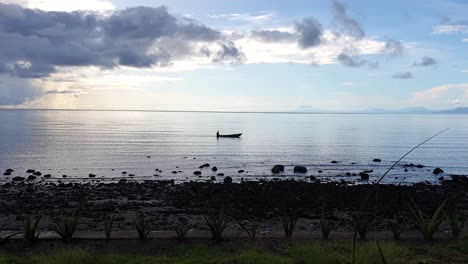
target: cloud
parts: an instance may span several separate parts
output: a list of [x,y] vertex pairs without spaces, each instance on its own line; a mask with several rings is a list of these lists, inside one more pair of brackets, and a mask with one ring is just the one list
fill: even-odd
[[361,60],[358,56],[352,55],[350,55],[344,52],[343,52],[338,55],[337,60],[343,65],[347,67],[351,67],[355,68],[365,66],[365,65],[369,66],[369,68],[373,69],[378,68],[379,64],[379,62],[370,62],[366,60],[362,59]]
[[385,43],[385,45],[383,49],[383,52],[387,54],[391,57],[400,57],[403,55],[404,51],[404,46],[400,41],[391,39],[387,39]]
[[413,73],[409,72],[398,72],[400,73],[395,73],[392,77],[392,78],[397,79],[413,79],[414,77]]
[[10,5],[0,4],[0,67],[0,73],[6,73],[23,78],[39,78],[48,76],[60,67],[77,66],[96,66],[104,68],[113,68],[121,66],[126,66],[138,68],[159,67],[170,65],[173,59],[198,54],[198,44],[203,43],[216,43],[222,39],[221,33],[189,19],[178,18],[168,13],[167,8],[163,6],[155,8],[147,7],[138,7],[115,11],[107,15],[103,15],[99,13],[78,11],[69,13],[65,12],[47,12],[39,10],[26,9],[16,5]]
[[1,2],[12,4],[17,4],[25,7],[38,9],[50,11],[64,11],[89,10],[112,10],[116,8],[110,1],[102,0],[84,0],[74,1],[52,0],[4,0]]
[[298,37],[297,34],[278,30],[252,30],[250,33],[251,37],[255,39],[259,40],[263,42],[288,42],[297,41]]
[[353,37],[359,39],[363,38],[366,35],[359,22],[358,22],[353,18],[348,15],[347,9],[344,4],[334,0],[332,4],[332,10],[334,17],[334,21],[342,32],[346,33],[345,34]]
[[433,27],[432,33],[435,34],[449,34],[464,33],[468,33],[468,25],[464,24],[452,24],[448,25],[440,25]]
[[82,91],[66,90],[61,90],[53,89],[55,90],[49,90],[45,92],[48,94],[78,94]]
[[422,57],[420,61],[417,61],[412,64],[413,67],[426,67],[434,65],[438,64],[437,63],[437,61],[433,58],[425,56],[426,57]]
[[276,15],[274,12],[270,11],[262,11],[254,14],[252,13],[239,13],[225,14],[213,15],[209,15],[210,18],[219,19],[226,19],[234,21],[244,22],[255,23],[263,23],[268,21],[274,18]]
[[461,42],[468,43],[468,38],[465,38],[461,40],[463,41]]
[[237,47],[235,45],[233,42],[219,42],[220,49],[218,50],[213,59],[213,62],[218,63],[223,63],[238,64],[244,61],[245,57],[244,53]]
[[434,109],[447,109],[462,106],[467,106],[468,100],[468,83],[462,83],[458,84],[449,84],[433,87],[429,89],[416,92],[412,93],[410,99],[408,100],[410,105],[420,105]]
[[308,48],[312,47],[317,46],[321,43],[321,37],[323,33],[323,28],[321,24],[315,18],[309,17],[310,18],[305,18],[301,21],[295,23],[295,28],[299,36],[298,43],[300,47],[304,48]]

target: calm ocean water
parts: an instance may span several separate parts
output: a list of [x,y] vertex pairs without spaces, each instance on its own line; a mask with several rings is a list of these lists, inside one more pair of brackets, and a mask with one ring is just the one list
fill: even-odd
[[[236,179],[283,178],[287,177],[304,178],[304,174],[293,174],[293,165],[305,165],[309,171],[306,175],[325,179],[331,177],[353,180],[357,177],[345,177],[345,172],[358,173],[363,170],[373,170],[371,178],[378,176],[411,147],[448,126],[450,129],[411,154],[402,162],[422,164],[428,167],[404,172],[404,168],[400,166],[393,171],[387,182],[437,181],[437,177],[432,174],[433,167],[442,167],[446,174],[468,174],[468,115],[399,115],[377,114],[296,114],[153,112],[111,111],[0,110],[0,170],[15,169],[13,176],[27,176],[26,169],[35,169],[59,179],[65,174],[68,180],[86,181],[89,173],[97,174],[96,180],[117,180],[123,177],[122,170],[135,175],[135,179],[157,179],[200,180],[192,174],[200,165],[207,163],[218,167],[218,173],[222,172]],[[244,133],[241,139],[215,138],[217,129],[222,133]],[[273,176],[269,170],[276,164],[286,164],[286,171],[280,175]],[[201,181],[217,174],[209,169],[203,169]],[[11,177],[1,176],[0,181],[10,181]],[[382,159],[381,163],[372,162],[374,158]],[[247,172],[238,173],[241,168]],[[330,164],[335,159],[338,164]],[[173,175],[174,171],[183,171]],[[156,172],[156,167],[163,172]]]

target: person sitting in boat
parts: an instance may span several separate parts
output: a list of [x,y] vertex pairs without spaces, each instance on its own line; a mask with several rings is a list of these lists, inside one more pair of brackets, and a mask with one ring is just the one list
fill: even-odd
[[216,134],[216,135],[218,139],[220,135],[218,130]]

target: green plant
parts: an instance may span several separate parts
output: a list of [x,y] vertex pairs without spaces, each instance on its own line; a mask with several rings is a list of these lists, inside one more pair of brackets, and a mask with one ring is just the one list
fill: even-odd
[[115,215],[109,216],[111,215],[106,215],[104,218],[104,228],[106,239],[106,241],[109,241],[111,237],[111,235],[113,224],[115,219]]
[[359,235],[361,239],[361,240],[365,240],[370,230],[374,223],[374,221],[370,218],[369,213],[359,212],[352,214],[353,224],[355,229]]
[[183,243],[187,240],[188,232],[190,229],[190,224],[188,220],[188,219],[181,217],[180,216],[178,225],[175,227],[175,231],[177,235],[178,240],[182,243]]
[[422,210],[416,203],[412,198],[410,198],[411,202],[409,207],[414,217],[414,223],[423,236],[426,241],[432,241],[433,235],[438,229],[443,220],[442,214],[443,212],[443,208],[445,205],[447,200],[444,200],[440,206],[435,210],[431,218],[426,218]]
[[212,235],[212,239],[216,242],[221,242],[223,238],[222,239],[222,234],[228,223],[228,220],[227,220],[223,209],[218,212],[216,212],[209,215],[205,215],[204,217],[205,223],[209,228],[210,231]]
[[145,213],[143,211],[135,212],[135,217],[133,218],[133,222],[137,232],[138,236],[140,240],[145,240],[147,239],[150,232],[151,231],[147,221],[145,217]]
[[23,232],[24,238],[29,245],[33,244],[38,238],[40,234],[41,233],[37,232],[38,227],[41,217],[41,215],[33,216],[35,215],[27,214],[23,214],[21,218],[23,227]]
[[380,245],[376,240],[377,248],[378,246],[379,255],[383,264],[388,264],[388,263],[383,252],[381,247]]
[[330,221],[327,218],[326,220],[325,208],[325,204],[323,204],[322,208],[322,212],[320,222],[320,228],[322,235],[322,240],[328,240],[329,234],[331,230],[332,226]]
[[251,242],[255,242],[257,239],[258,230],[259,224],[255,221],[252,222],[248,221],[243,221],[239,223],[240,228],[247,234],[249,239]]
[[52,229],[52,231],[56,232],[62,239],[64,243],[69,243],[72,241],[74,233],[80,217],[78,212],[76,210],[75,212],[68,215],[66,214],[62,211],[59,219],[54,219],[55,223],[55,228]]
[[463,231],[463,230],[466,219],[466,218],[462,213],[456,212],[451,212],[449,213],[445,213],[445,217],[451,229],[453,237],[458,239]]
[[291,239],[294,231],[295,229],[296,224],[299,219],[299,217],[296,212],[293,212],[288,214],[287,210],[283,210],[283,212],[281,216],[280,217],[285,234],[285,238],[287,239]]
[[394,240],[397,241],[401,238],[400,237],[401,233],[407,229],[409,227],[407,222],[403,217],[396,215],[395,214],[394,218],[389,221],[389,225],[391,229],[393,236]]

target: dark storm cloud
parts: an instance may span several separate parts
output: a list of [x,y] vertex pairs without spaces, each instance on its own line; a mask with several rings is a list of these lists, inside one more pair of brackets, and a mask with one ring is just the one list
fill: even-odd
[[233,42],[220,42],[217,44],[221,47],[220,48],[213,59],[213,62],[218,63],[226,63],[237,64],[242,62],[245,60],[245,56],[241,50],[237,47],[235,45]]
[[276,30],[254,30],[250,32],[252,37],[261,41],[270,43],[279,42],[289,42],[296,41],[298,37],[297,35],[292,33]]
[[323,28],[319,21],[314,18],[310,17],[308,18],[304,18],[301,22],[296,22],[295,27],[297,32],[299,36],[298,43],[301,48],[308,48],[312,47],[317,46],[321,43],[321,37],[323,33]]
[[397,79],[413,79],[414,77],[414,75],[410,72],[398,72],[400,73],[395,73],[392,77],[392,78]]
[[420,61],[415,62],[411,65],[414,67],[426,67],[434,65],[438,64],[437,63],[437,61],[433,58],[425,56],[426,57],[422,57]]
[[402,43],[400,41],[391,39],[387,39],[385,43],[385,45],[383,49],[383,52],[387,54],[391,57],[398,57],[403,55],[404,51],[404,47]]
[[15,5],[0,4],[0,73],[6,73],[23,78],[43,78],[54,72],[56,67],[65,66],[96,66],[106,68],[121,66],[140,67],[165,66],[170,64],[171,60],[180,56],[198,54],[198,50],[194,50],[192,43],[201,42],[219,42],[222,38],[221,33],[198,23],[194,20],[183,18],[178,18],[170,14],[164,6],[155,8],[147,7],[136,7],[118,11],[106,16],[91,12],[47,12],[35,9],[28,9]]
[[365,36],[365,32],[358,21],[348,15],[347,9],[345,5],[337,1],[333,1],[332,7],[332,11],[334,16],[334,21],[337,25],[341,31],[342,31],[348,35],[360,39]]

